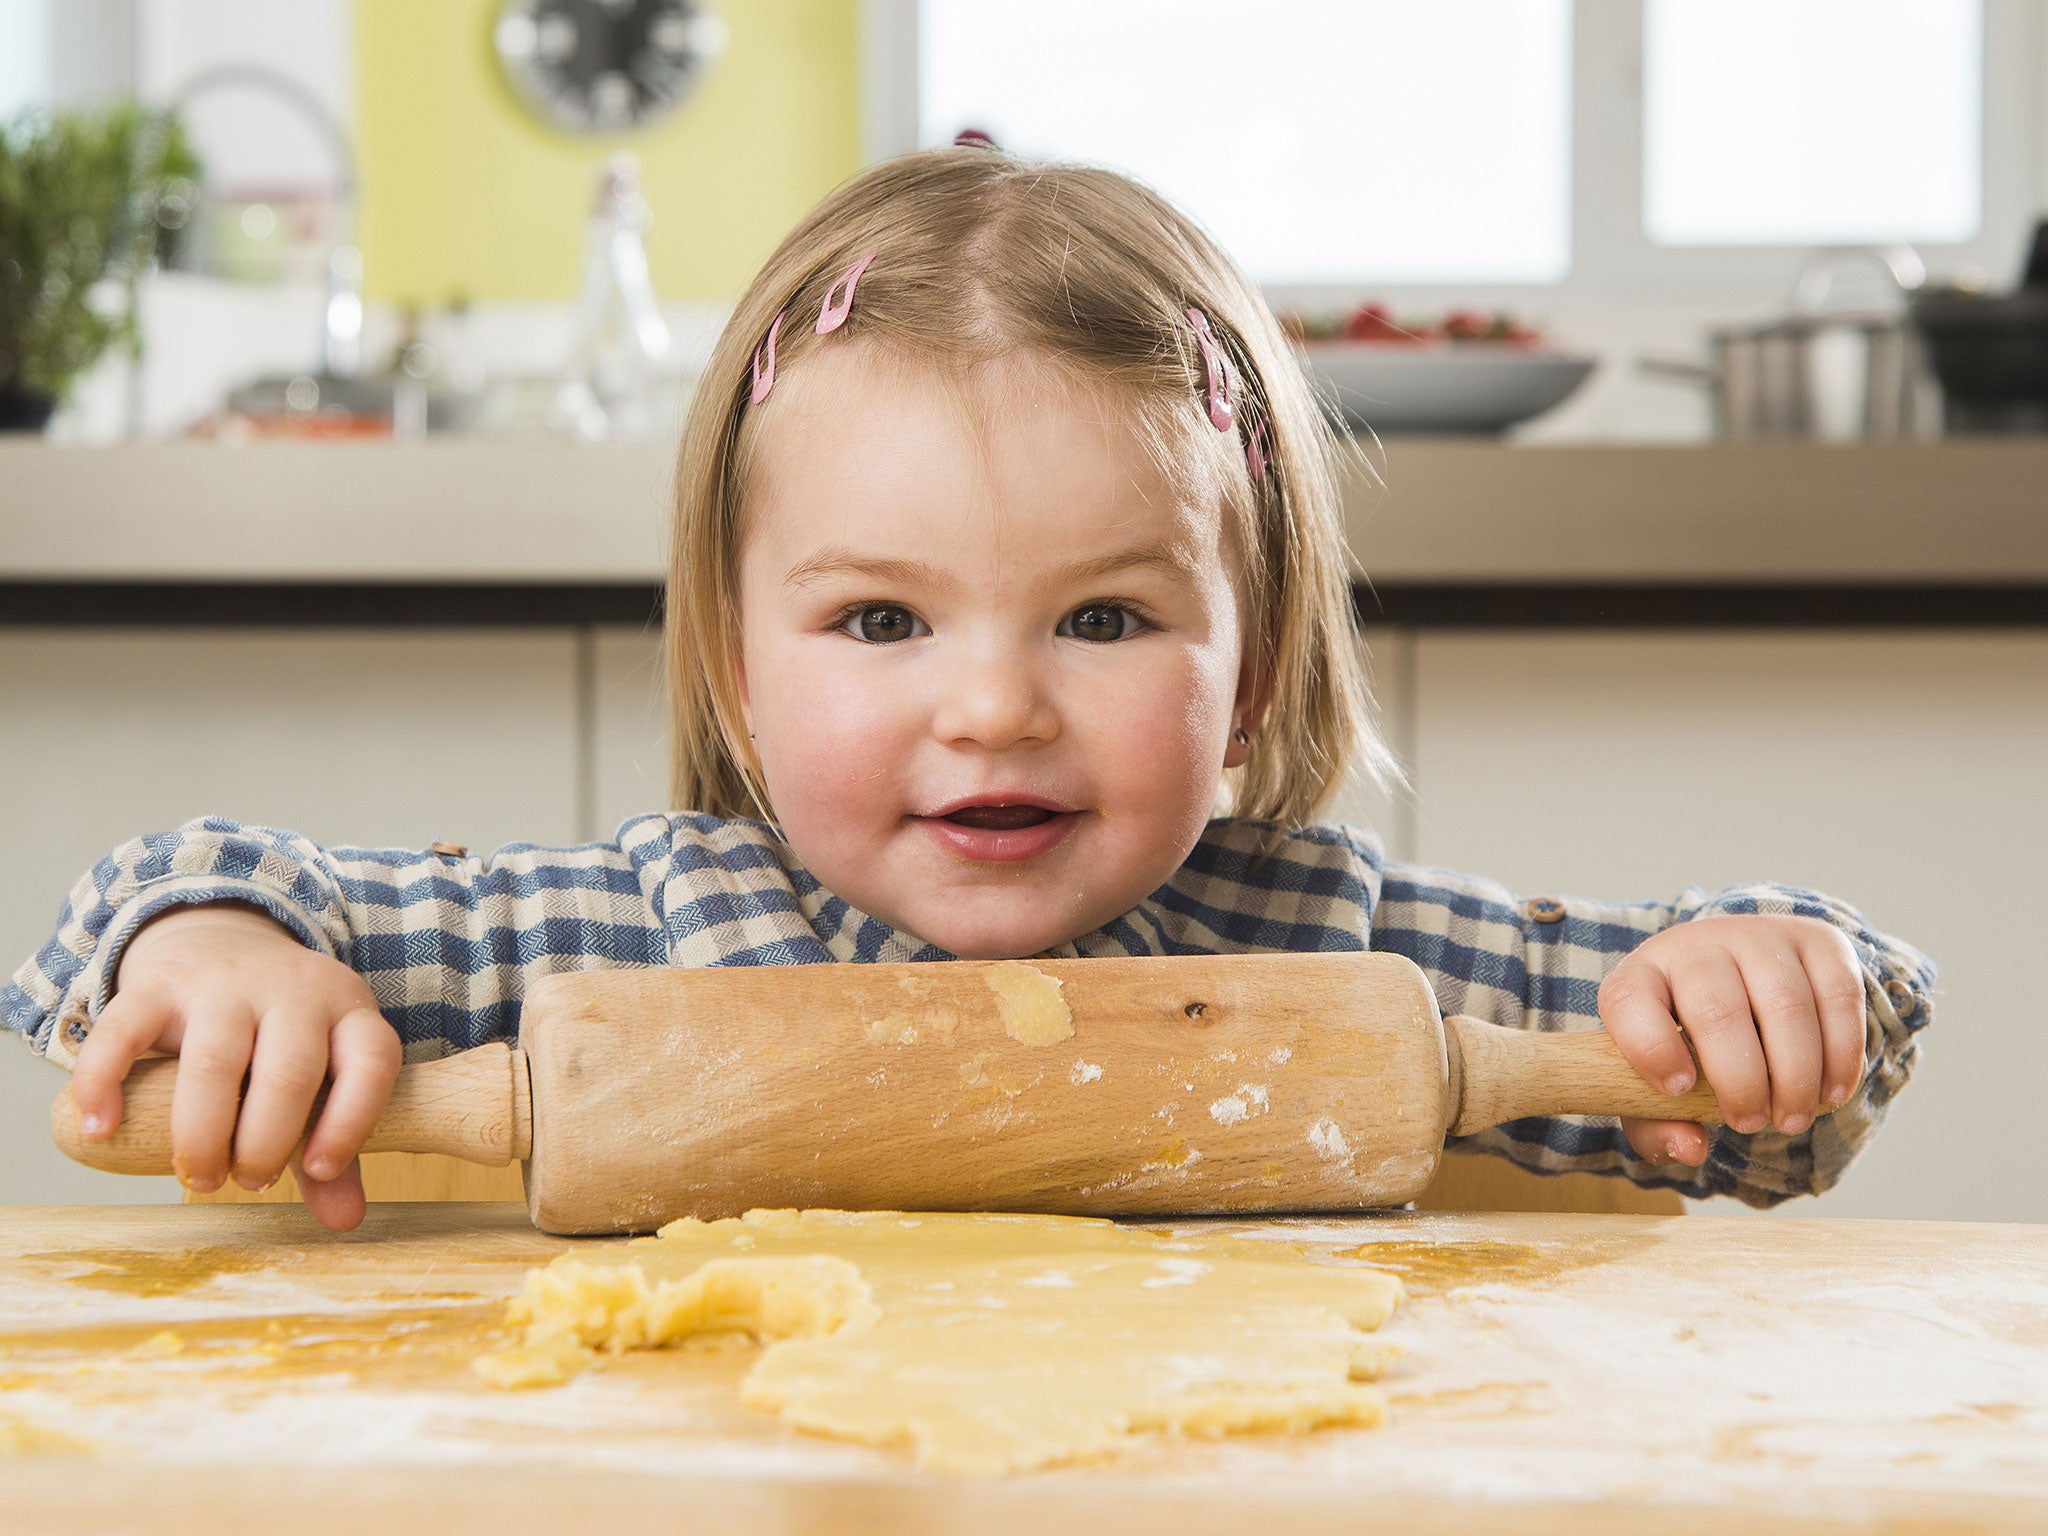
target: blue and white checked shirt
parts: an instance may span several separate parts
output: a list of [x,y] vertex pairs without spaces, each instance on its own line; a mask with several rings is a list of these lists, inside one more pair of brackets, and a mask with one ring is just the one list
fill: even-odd
[[[688,814],[648,814],[623,823],[614,840],[566,849],[512,843],[486,858],[392,849],[322,848],[299,834],[209,817],[119,846],[71,891],[54,938],[0,990],[0,1021],[66,1066],[108,999],[125,942],[145,920],[172,906],[230,899],[261,907],[305,943],[361,974],[414,1061],[515,1036],[523,990],[551,972],[623,967],[918,961],[951,957],[862,913],[824,889],[767,825]],[[1609,904],[1570,898],[1522,903],[1494,882],[1386,862],[1372,833],[1335,825],[1280,832],[1265,823],[1214,820],[1175,877],[1126,915],[1049,953],[1056,957],[1378,949],[1407,955],[1429,975],[1442,1008],[1517,1028],[1553,1031],[1597,1026],[1596,986],[1619,959],[1659,929],[1708,914],[1770,913],[1822,917],[1849,936],[1864,968],[1867,1002],[1866,1075],[1859,1093],[1798,1136],[1717,1130],[1703,1167],[1654,1166],[1635,1155],[1612,1118],[1530,1118],[1446,1142],[1450,1149],[1492,1152],[1539,1173],[1594,1171],[1696,1196],[1727,1193],[1758,1207],[1832,1187],[1912,1071],[1936,973],[1924,955],[1872,929],[1855,910],[1816,893],[1765,885],[1685,892],[1669,903]]]

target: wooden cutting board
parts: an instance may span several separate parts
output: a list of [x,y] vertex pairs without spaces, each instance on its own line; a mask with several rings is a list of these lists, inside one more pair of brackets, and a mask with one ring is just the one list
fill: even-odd
[[612,1240],[548,1238],[516,1205],[415,1204],[375,1206],[361,1230],[338,1238],[287,1205],[8,1209],[0,1220],[0,1426],[47,1425],[92,1445],[90,1457],[47,1450],[0,1461],[8,1518],[26,1529],[212,1531],[258,1520],[291,1531],[644,1530],[672,1530],[680,1506],[704,1529],[1032,1532],[1080,1521],[1118,1530],[1238,1533],[1279,1516],[1294,1530],[1357,1530],[1368,1512],[1404,1532],[1469,1530],[1475,1518],[1527,1532],[1844,1531],[1892,1522],[1930,1530],[2041,1531],[2048,1517],[2048,1227],[1693,1216],[1435,1215],[1171,1225],[1284,1239],[1337,1263],[1369,1259],[1406,1277],[1411,1297],[1381,1335],[1402,1347],[1387,1428],[1207,1443],[1145,1441],[1112,1465],[997,1483],[948,1483],[912,1475],[898,1454],[804,1437],[735,1405],[744,1357],[627,1356],[561,1390],[505,1395],[482,1386],[463,1364],[527,1268],[566,1250],[601,1255]]

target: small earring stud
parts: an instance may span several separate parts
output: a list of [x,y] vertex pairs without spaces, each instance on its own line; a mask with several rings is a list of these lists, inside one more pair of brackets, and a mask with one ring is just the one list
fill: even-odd
[[1250,735],[1246,729],[1240,727],[1233,730],[1233,740],[1240,746],[1248,746],[1250,742]]

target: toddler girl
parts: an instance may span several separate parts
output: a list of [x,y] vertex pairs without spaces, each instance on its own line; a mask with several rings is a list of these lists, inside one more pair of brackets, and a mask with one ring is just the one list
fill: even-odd
[[195,1189],[274,1182],[309,1129],[297,1175],[308,1206],[337,1230],[362,1218],[356,1154],[401,1064],[515,1035],[522,991],[546,973],[606,967],[1377,949],[1407,954],[1428,972],[1443,1008],[1530,1030],[1606,1026],[1637,1071],[1671,1093],[1691,1086],[1694,1048],[1729,1125],[1527,1119],[1461,1140],[1542,1172],[1585,1170],[1763,1205],[1831,1186],[1907,1077],[1928,1012],[1929,963],[1828,897],[1760,885],[1648,904],[1518,902],[1487,880],[1387,864],[1370,832],[1312,820],[1352,765],[1381,766],[1352,635],[1331,437],[1284,337],[1254,287],[1196,226],[1153,193],[1107,170],[1025,164],[987,148],[915,153],[877,166],[830,195],[780,246],[738,304],[696,397],[682,440],[667,616],[675,811],[630,819],[610,842],[557,850],[515,843],[491,857],[318,846],[297,834],[210,818],[118,847],[74,889],[54,938],[0,996],[4,1020],[74,1072],[87,1134],[112,1132],[129,1064],[151,1051],[180,1055],[171,1131],[178,1175]]

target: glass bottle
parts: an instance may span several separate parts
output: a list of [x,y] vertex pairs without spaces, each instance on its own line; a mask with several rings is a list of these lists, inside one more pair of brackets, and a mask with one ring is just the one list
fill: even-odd
[[608,161],[599,173],[588,232],[583,283],[575,313],[568,383],[577,394],[585,393],[604,423],[603,436],[622,440],[663,436],[675,430],[679,380],[669,328],[661,314],[650,280],[645,244],[648,213],[635,156],[621,153]]

